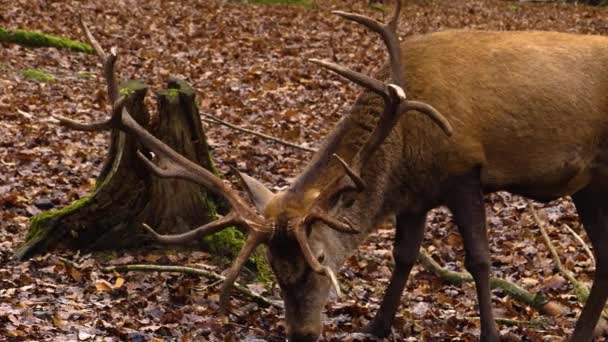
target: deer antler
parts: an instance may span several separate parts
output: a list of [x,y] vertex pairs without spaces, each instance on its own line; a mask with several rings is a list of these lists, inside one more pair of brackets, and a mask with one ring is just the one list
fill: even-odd
[[392,15],[386,25],[375,20],[361,15],[338,11],[332,12],[342,17],[361,24],[380,35],[386,46],[389,54],[390,82],[386,83],[331,62],[313,59],[309,61],[320,65],[382,96],[385,103],[385,107],[379,121],[366,142],[355,157],[356,167],[350,168],[341,160],[347,174],[359,188],[361,188],[357,170],[367,163],[374,152],[382,143],[397,122],[401,114],[413,110],[418,111],[430,117],[449,137],[452,133],[452,128],[448,120],[438,111],[430,105],[422,102],[406,100],[405,89],[405,80],[403,76],[401,52],[397,33],[398,21],[401,8],[401,1],[397,0]]
[[114,104],[118,98],[119,94],[118,85],[115,72],[115,64],[117,57],[117,50],[114,46],[110,50],[110,54],[107,54],[103,49],[99,43],[94,37],[87,26],[81,15],[79,19],[81,27],[87,38],[87,39],[93,47],[102,62],[104,70],[104,76],[106,80],[109,99],[111,104]]
[[[231,206],[231,212],[222,218],[180,235],[160,235],[147,225],[143,226],[158,240],[167,243],[181,243],[217,232],[230,226],[234,226],[249,233],[246,242],[228,271],[221,293],[220,304],[224,309],[228,301],[229,290],[236,279],[243,265],[258,245],[269,241],[273,235],[273,227],[231,188],[220,179],[207,170],[187,159],[156,138],[134,120],[124,106],[125,99],[119,96],[115,72],[116,50],[112,49],[110,54],[106,54],[90,32],[85,24],[81,21],[85,33],[103,63],[109,98],[113,105],[111,117],[105,121],[86,125],[63,117],[57,117],[61,124],[76,129],[92,131],[112,129],[119,129],[137,137],[141,144],[155,155],[152,161],[142,153],[138,153],[139,159],[157,176],[165,178],[178,178],[192,181],[225,198]],[[397,121],[400,114],[409,110],[417,110],[431,117],[447,134],[451,134],[451,128],[447,120],[437,111],[429,105],[413,101],[407,101],[404,90],[404,81],[401,71],[401,58],[398,38],[396,32],[401,4],[398,3],[388,24],[384,25],[366,17],[340,12],[335,13],[346,18],[360,23],[380,34],[389,51],[391,82],[385,83],[332,63],[316,60],[312,61],[334,71],[348,79],[381,95],[386,104],[380,120],[362,149],[357,154],[355,167],[351,168],[337,156],[345,171],[360,192],[366,186],[357,172],[384,140]],[[293,228],[293,234],[299,245],[306,261],[315,272],[329,277],[338,294],[340,293],[335,275],[329,267],[321,265],[312,252],[307,239],[307,227],[316,220],[324,222],[328,227],[346,233],[359,233],[348,220],[333,218],[316,204],[311,211]],[[331,191],[325,191],[319,198],[325,199],[331,195]]]
[[85,124],[60,116],[55,117],[62,125],[76,130],[95,131],[114,129],[118,129],[135,136],[145,148],[154,153],[154,160],[148,159],[142,152],[138,151],[138,158],[156,175],[163,178],[178,178],[188,180],[202,185],[210,191],[225,198],[231,206],[231,212],[223,217],[186,233],[177,235],[161,235],[144,223],[143,227],[160,242],[169,243],[184,243],[200,237],[212,234],[228,227],[236,227],[242,231],[248,232],[247,240],[227,273],[221,290],[220,307],[225,310],[228,301],[230,290],[244,264],[258,245],[269,240],[272,230],[268,228],[266,220],[262,217],[240,197],[238,193],[209,171],[184,157],[156,138],[134,120],[125,107],[125,97],[119,95],[115,71],[116,49],[111,49],[111,54],[106,54],[89,30],[81,18],[81,25],[89,41],[102,61],[110,101],[113,106],[110,118],[104,121],[89,124]]
[[345,172],[353,182],[355,185],[357,191],[362,191],[365,189],[366,185],[364,181],[355,170],[354,170],[349,166],[347,162],[338,155],[333,153],[333,157],[338,160],[338,161],[342,166],[344,168]]

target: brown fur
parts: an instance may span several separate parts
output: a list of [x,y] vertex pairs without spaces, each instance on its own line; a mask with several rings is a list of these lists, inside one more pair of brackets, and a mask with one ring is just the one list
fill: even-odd
[[[334,206],[332,212],[356,222],[364,233],[352,236],[339,233],[319,224],[313,226],[310,243],[314,250],[325,252],[325,264],[337,269],[375,227],[390,215],[423,215],[435,206],[445,203],[456,183],[475,173],[484,192],[506,190],[540,200],[549,200],[573,194],[590,185],[607,188],[608,173],[608,38],[547,32],[501,32],[449,31],[409,38],[402,45],[408,98],[428,102],[443,113],[453,126],[454,134],[449,138],[424,115],[414,112],[406,113],[363,171],[362,176],[368,185],[365,192],[345,194]],[[341,121],[307,168],[287,191],[274,199],[267,213],[275,217],[288,213],[287,217],[297,217],[308,209],[313,196],[342,172],[330,156],[333,152],[350,161],[373,127],[382,107],[380,98],[365,92],[357,101],[350,114]],[[270,245],[269,256],[282,289],[286,304],[288,332],[294,339],[309,340],[318,334],[320,327],[320,312],[330,289],[326,279],[309,271],[297,248],[287,249],[279,243]]]

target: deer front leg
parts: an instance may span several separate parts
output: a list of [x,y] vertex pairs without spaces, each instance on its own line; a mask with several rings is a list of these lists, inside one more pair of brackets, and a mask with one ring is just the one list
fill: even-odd
[[366,327],[365,332],[380,337],[385,337],[389,335],[391,331],[391,326],[400,303],[400,299],[411,270],[417,259],[421,242],[423,238],[426,218],[426,213],[412,215],[410,214],[402,214],[397,216],[396,227],[396,233],[393,250],[395,265],[387,290],[385,292],[381,305],[374,318]]
[[453,215],[463,239],[465,251],[465,266],[474,279],[477,292],[481,324],[480,341],[485,342],[498,342],[500,339],[493,315],[491,301],[490,272],[490,254],[485,221],[485,210],[482,191],[478,175],[474,175],[460,180],[448,197],[447,204]]

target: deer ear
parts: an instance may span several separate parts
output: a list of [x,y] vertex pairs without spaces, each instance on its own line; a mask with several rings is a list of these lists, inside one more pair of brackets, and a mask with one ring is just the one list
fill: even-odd
[[251,177],[246,174],[239,172],[235,170],[241,179],[244,185],[251,200],[259,212],[263,212],[265,208],[269,201],[273,198],[275,194],[259,181]]

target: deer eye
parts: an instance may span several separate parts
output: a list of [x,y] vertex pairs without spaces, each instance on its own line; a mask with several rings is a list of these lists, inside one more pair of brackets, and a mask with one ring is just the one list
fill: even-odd
[[349,208],[353,206],[355,202],[355,197],[356,193],[353,191],[344,191],[340,197],[339,203],[345,208]]
[[323,263],[325,259],[325,253],[326,252],[322,251],[317,255],[317,259],[319,263]]

